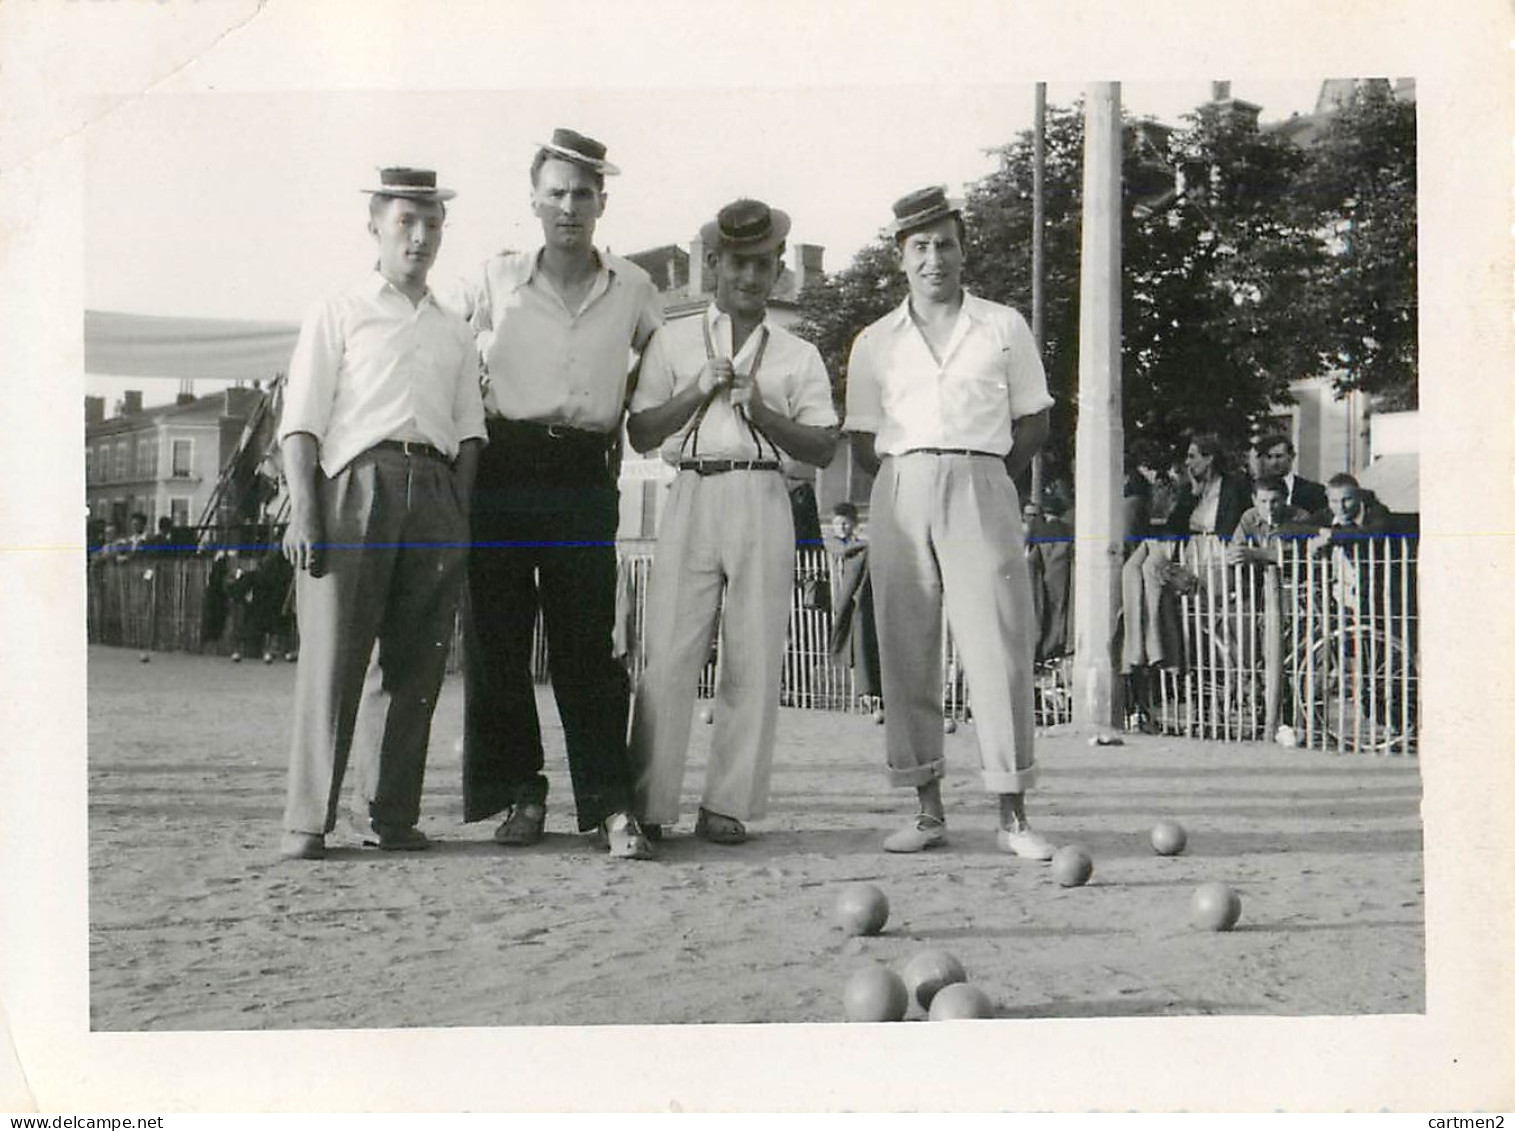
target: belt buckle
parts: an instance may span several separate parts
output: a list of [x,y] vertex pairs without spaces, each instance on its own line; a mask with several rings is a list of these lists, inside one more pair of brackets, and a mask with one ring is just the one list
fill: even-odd
[[559,440],[567,437],[568,431],[566,427],[555,423],[545,426],[546,433],[550,439]]

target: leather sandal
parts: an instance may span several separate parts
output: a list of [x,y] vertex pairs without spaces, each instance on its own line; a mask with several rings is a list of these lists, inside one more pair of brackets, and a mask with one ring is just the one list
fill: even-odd
[[885,838],[882,846],[887,853],[914,853],[946,844],[945,821],[923,812],[917,814],[911,823]]
[[543,839],[545,823],[545,805],[524,801],[513,806],[505,819],[493,834],[494,841],[502,846],[523,847],[537,844]]
[[726,845],[734,845],[744,843],[747,839],[747,831],[742,822],[737,819],[700,808],[694,831],[696,836],[711,843]]
[[602,838],[608,849],[609,856],[614,859],[648,860],[653,858],[653,852],[637,820],[628,813],[621,812],[612,815],[603,822],[600,828]]

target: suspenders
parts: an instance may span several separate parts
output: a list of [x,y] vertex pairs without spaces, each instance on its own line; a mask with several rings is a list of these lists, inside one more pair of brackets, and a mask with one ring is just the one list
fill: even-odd
[[[693,424],[681,441],[680,450],[681,458],[687,454],[689,459],[698,459],[698,435],[700,427],[711,404],[722,391],[722,386],[717,386],[708,393],[696,411]],[[753,440],[759,458],[763,458],[763,441],[766,440],[775,460],[781,460],[782,456],[774,442],[752,423],[741,406],[735,406],[733,410],[746,427]],[[760,336],[748,377],[755,382],[769,339],[769,327],[763,324],[760,328]],[[712,360],[716,356],[707,318],[701,315],[701,326],[707,360]]]

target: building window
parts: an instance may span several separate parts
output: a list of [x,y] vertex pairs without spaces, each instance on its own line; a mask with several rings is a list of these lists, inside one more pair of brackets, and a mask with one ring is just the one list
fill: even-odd
[[193,441],[189,439],[174,439],[172,443],[172,478],[189,478],[191,474],[192,463]]
[[84,467],[86,483],[88,484],[93,482],[94,472],[94,459],[92,450],[86,446],[84,451],[85,463]]
[[127,441],[121,439],[115,446],[113,478],[119,481],[125,481],[129,476],[129,447]]
[[156,477],[157,467],[157,446],[155,441],[152,437],[143,436],[137,440],[137,461],[136,474],[138,479],[151,479]]
[[182,496],[176,496],[169,499],[171,521],[175,527],[184,527],[189,525],[189,510],[190,498]]

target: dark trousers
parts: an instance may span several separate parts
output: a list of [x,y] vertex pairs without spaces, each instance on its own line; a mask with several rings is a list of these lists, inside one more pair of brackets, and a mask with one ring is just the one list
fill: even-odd
[[317,494],[323,523],[324,569],[319,578],[302,571],[296,581],[302,645],[298,662],[285,829],[321,835],[332,830],[349,753],[356,747],[360,819],[407,826],[418,821],[431,720],[444,674],[463,576],[468,530],[450,466],[437,460],[381,450],[362,454],[333,478],[320,477]]
[[463,786],[465,822],[485,819],[518,802],[545,802],[544,756],[531,667],[534,623],[540,609],[546,634],[549,671],[564,732],[579,829],[589,831],[614,812],[631,809],[632,787],[626,751],[629,692],[628,673],[611,656],[616,597],[615,533],[618,521],[618,492],[607,463],[610,438],[575,432],[553,437],[540,428],[493,419],[474,489],[467,614],[464,629],[465,715]]

